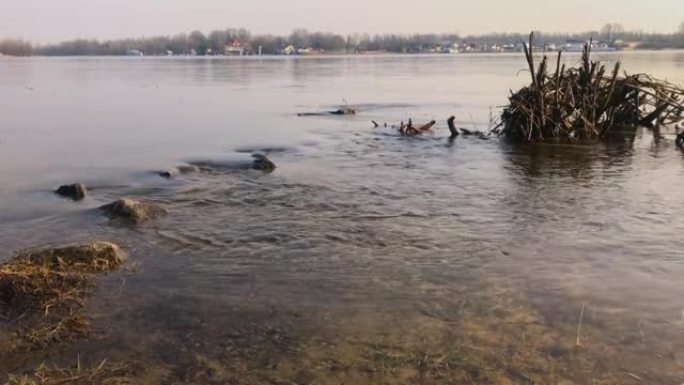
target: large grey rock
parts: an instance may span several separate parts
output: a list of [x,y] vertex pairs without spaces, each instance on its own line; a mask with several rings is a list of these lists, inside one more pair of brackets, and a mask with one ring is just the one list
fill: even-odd
[[105,215],[111,219],[117,219],[129,221],[138,224],[157,217],[163,216],[167,214],[167,210],[152,203],[144,202],[128,198],[124,198],[100,207],[100,209]]
[[87,193],[86,185],[79,183],[75,184],[63,185],[61,186],[54,192],[58,195],[77,201],[84,199]]

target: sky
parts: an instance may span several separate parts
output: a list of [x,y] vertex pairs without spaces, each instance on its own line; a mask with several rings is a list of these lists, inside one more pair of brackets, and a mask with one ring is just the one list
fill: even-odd
[[245,27],[255,33],[287,34],[295,28],[346,34],[355,33],[432,33],[453,32],[465,35],[493,32],[526,32],[532,30],[551,32],[572,32],[598,30],[606,23],[619,23],[629,30],[642,30],[646,32],[674,32],[684,20],[684,0],[470,0],[199,0],[0,0],[0,38],[21,38],[40,43],[48,43],[77,38],[93,38],[104,39],[175,34],[195,30],[206,32],[217,29]]

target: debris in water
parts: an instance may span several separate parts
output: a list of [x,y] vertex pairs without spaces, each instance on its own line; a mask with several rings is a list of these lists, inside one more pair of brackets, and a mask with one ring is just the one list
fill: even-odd
[[611,72],[607,74],[605,65],[590,60],[591,43],[585,45],[580,67],[566,69],[565,64],[561,65],[561,52],[558,53],[558,61],[554,74],[547,73],[547,57],[544,56],[536,71],[532,49],[534,36],[531,32],[528,46],[524,46],[532,83],[509,96],[509,104],[503,111],[501,117],[502,135],[511,140],[520,141],[539,141],[554,138],[573,141],[591,141],[605,137],[609,133],[619,131],[634,131],[639,125],[657,130],[660,125],[675,123],[682,119],[684,90],[677,86],[644,74],[619,76],[620,62],[616,63]]
[[432,128],[436,123],[435,119],[425,124],[421,125],[417,127],[414,126],[411,119],[409,119],[407,124],[404,124],[404,122],[400,122],[399,131],[402,136],[415,136],[424,134],[431,131]]

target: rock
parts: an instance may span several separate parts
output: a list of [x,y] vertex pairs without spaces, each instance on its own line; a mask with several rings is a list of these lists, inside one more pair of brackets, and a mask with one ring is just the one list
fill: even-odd
[[354,115],[357,113],[356,109],[348,107],[344,107],[339,109],[323,112],[311,112],[297,113],[297,116],[301,117],[308,116],[314,116],[337,115]]
[[352,108],[346,107],[336,110],[328,112],[333,115],[354,115],[356,114],[356,110]]
[[254,159],[252,166],[252,168],[256,170],[260,170],[266,172],[271,172],[275,170],[276,166],[273,162],[264,155],[258,154],[253,154],[252,156]]
[[144,222],[150,219],[156,218],[167,214],[167,210],[154,204],[135,200],[133,199],[125,198],[100,207],[104,214],[111,219],[120,219],[130,221],[136,224]]
[[101,271],[110,270],[122,264],[126,260],[126,255],[116,244],[108,242],[96,241],[84,244],[62,246],[58,247],[23,251],[18,254],[14,261],[60,269],[66,266],[74,266],[81,267],[85,270],[93,270]]
[[87,190],[84,184],[79,183],[77,184],[63,185],[58,188],[55,193],[60,196],[72,199],[72,200],[77,201],[84,199],[86,195]]
[[200,171],[199,167],[192,165],[180,165],[169,170],[158,172],[158,175],[165,178],[171,178],[176,176],[181,175],[198,172]]

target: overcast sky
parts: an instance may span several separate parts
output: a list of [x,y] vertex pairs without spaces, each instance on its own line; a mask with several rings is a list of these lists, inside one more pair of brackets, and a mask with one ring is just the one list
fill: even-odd
[[523,32],[531,30],[556,31],[576,31],[597,30],[606,22],[622,23],[626,29],[638,29],[648,32],[674,32],[684,20],[684,0],[449,0],[0,0],[0,37],[23,38],[42,43],[77,38],[114,38],[172,34],[198,29],[204,32],[231,27],[245,27],[255,33],[285,34],[298,27],[341,33],[363,32],[374,33],[456,32],[463,34],[494,32]]

